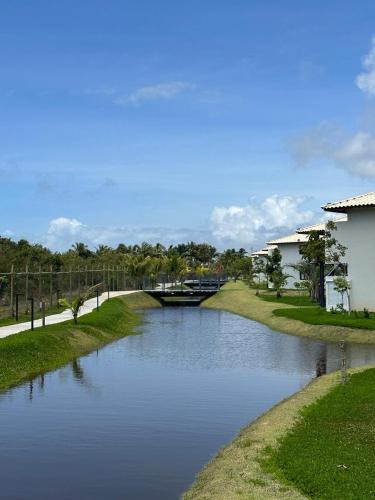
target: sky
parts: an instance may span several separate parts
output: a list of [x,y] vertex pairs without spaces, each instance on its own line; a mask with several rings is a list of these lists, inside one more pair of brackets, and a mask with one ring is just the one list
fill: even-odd
[[94,248],[101,244],[133,244],[146,240],[167,245],[181,241],[207,241],[220,248],[242,246],[249,250],[263,246],[266,241],[323,218],[320,205],[375,189],[375,2],[365,1],[235,0],[177,1],[79,0],[20,0],[1,4],[0,33],[0,235],[43,243],[55,250],[65,250],[78,240]]

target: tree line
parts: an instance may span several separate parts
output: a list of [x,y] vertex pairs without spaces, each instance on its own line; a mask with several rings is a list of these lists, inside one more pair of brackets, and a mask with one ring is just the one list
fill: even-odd
[[162,274],[170,282],[177,282],[191,273],[198,277],[203,277],[210,274],[224,274],[235,279],[242,277],[249,280],[252,273],[252,260],[245,249],[227,249],[221,252],[208,243],[189,242],[166,247],[160,243],[152,244],[145,241],[139,245],[126,245],[122,243],[114,248],[107,245],[100,245],[95,249],[90,249],[84,242],[77,242],[65,252],[54,252],[40,244],[31,243],[24,239],[18,241],[0,237],[0,297],[8,294],[11,285],[14,293],[23,292],[25,287],[29,296],[32,292],[36,296],[41,297],[49,294],[50,297],[63,290],[79,290],[102,281],[112,288],[142,288],[146,279],[148,285],[155,286]]

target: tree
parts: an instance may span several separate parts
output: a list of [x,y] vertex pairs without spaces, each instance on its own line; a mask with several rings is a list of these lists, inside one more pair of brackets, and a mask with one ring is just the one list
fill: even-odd
[[250,286],[253,282],[255,273],[253,264],[252,259],[251,257],[247,256],[243,256],[242,260],[241,261],[241,275],[244,281]]
[[333,231],[337,230],[337,227],[333,221],[327,221],[326,228],[324,234],[322,235],[317,231],[310,231],[308,242],[301,246],[300,254],[309,262],[326,262],[332,264],[340,262],[341,257],[345,256],[346,247],[338,242],[336,238],[333,237]]
[[343,277],[339,276],[334,279],[334,290],[341,294],[341,310],[344,310],[344,297],[346,294],[348,301],[349,313],[350,311],[350,300],[349,293],[351,286],[349,282]]
[[277,246],[271,253],[271,255],[267,256],[266,259],[265,271],[268,279],[271,283],[273,283],[273,279],[274,273],[279,272],[279,274],[282,270],[281,262],[282,258],[281,252]]
[[89,249],[87,245],[81,242],[77,242],[73,245],[72,246],[72,250],[76,253],[78,257],[80,257],[84,259],[89,259],[87,258],[91,257],[92,253]]
[[300,276],[304,278],[300,283],[304,283],[309,292],[311,300],[318,301],[320,277],[319,274],[319,269],[317,265],[306,260],[302,260],[297,263],[290,266],[294,269],[299,272]]
[[261,283],[261,278],[266,276],[266,267],[265,263],[262,258],[258,257],[254,257],[253,267],[254,275],[257,276],[258,280],[258,289],[257,294],[259,294],[259,290]]
[[78,322],[78,315],[81,308],[92,292],[93,292],[103,285],[102,284],[98,284],[94,286],[87,289],[85,293],[77,297],[70,302],[65,298],[59,299],[59,305],[67,308],[71,310],[73,316],[73,320],[76,325]]
[[[317,291],[321,306],[324,306],[325,302],[324,293],[324,284],[325,276],[333,271],[337,267],[340,262],[341,257],[345,256],[346,247],[338,242],[336,238],[333,237],[333,233],[337,228],[333,221],[328,221],[323,236],[317,231],[311,231],[308,242],[302,246],[300,252],[304,260],[319,267],[319,287]],[[326,269],[328,263],[331,267],[330,271]]]
[[181,280],[184,275],[188,272],[187,264],[185,259],[176,253],[172,253],[172,255],[167,258],[165,268],[169,276],[173,283],[175,283],[180,280]]
[[281,298],[283,289],[287,283],[288,279],[291,276],[287,274],[284,274],[282,269],[277,269],[272,273],[271,278],[273,284],[273,288],[276,292],[276,294],[277,298]]

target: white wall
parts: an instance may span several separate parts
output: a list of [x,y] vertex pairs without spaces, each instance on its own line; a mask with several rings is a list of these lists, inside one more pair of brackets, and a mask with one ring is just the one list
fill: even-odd
[[335,285],[334,281],[335,277],[331,276],[326,276],[325,280],[326,308],[329,312],[331,308],[336,309],[341,305],[343,299],[343,306],[346,311],[350,310],[349,309],[349,304],[348,295],[345,293],[343,298],[340,293],[335,290]]
[[365,307],[370,310],[375,311],[375,208],[357,208],[349,210],[347,222],[337,224],[337,231],[334,232],[334,237],[341,243],[348,247],[345,257],[341,260],[348,262],[348,276],[351,280],[351,308],[355,310],[361,310]]
[[286,244],[279,244],[278,247],[280,251],[282,256],[281,265],[285,267],[283,272],[292,276],[288,280],[285,288],[291,289],[295,289],[295,282],[300,282],[300,276],[299,272],[292,268],[289,264],[295,264],[301,261],[302,257],[299,251],[300,247],[300,243],[290,243]]

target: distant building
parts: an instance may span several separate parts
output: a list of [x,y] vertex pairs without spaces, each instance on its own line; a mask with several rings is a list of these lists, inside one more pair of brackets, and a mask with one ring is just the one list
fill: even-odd
[[300,282],[303,278],[298,271],[297,271],[291,266],[301,261],[301,257],[300,250],[302,245],[308,241],[308,234],[300,234],[296,232],[287,236],[267,242],[268,244],[278,248],[282,256],[281,265],[284,266],[284,272],[290,275],[287,281],[285,288],[294,289],[296,282]]
[[[260,250],[252,252],[250,256],[253,260],[259,259],[265,266],[267,262],[267,258],[275,247],[276,246],[268,246],[266,247],[265,247]],[[260,281],[265,281],[268,279],[267,278],[266,274],[262,273],[259,277]]]

